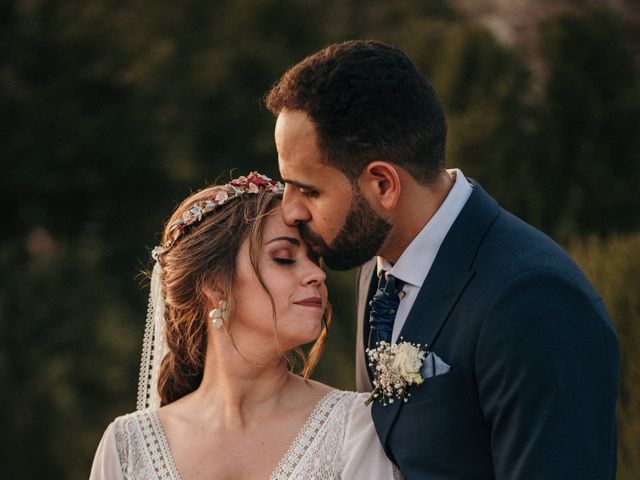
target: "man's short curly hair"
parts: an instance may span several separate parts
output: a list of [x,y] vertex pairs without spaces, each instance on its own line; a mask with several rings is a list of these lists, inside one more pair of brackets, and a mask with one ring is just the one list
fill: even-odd
[[357,179],[366,165],[373,160],[389,161],[407,170],[419,183],[428,184],[444,169],[445,148],[447,127],[444,113],[433,88],[420,73],[410,59],[400,50],[382,43],[371,41],[349,41],[333,44],[306,58],[288,70],[266,95],[265,104],[276,117],[283,109],[304,111],[315,125],[324,162],[342,171],[352,181]]

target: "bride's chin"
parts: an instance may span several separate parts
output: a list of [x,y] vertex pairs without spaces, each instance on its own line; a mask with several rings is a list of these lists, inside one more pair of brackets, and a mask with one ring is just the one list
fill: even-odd
[[311,329],[307,332],[301,332],[294,336],[290,336],[284,340],[284,338],[280,340],[281,344],[287,344],[287,350],[291,350],[305,345],[316,341],[320,336],[322,332],[322,328],[320,325],[319,327]]

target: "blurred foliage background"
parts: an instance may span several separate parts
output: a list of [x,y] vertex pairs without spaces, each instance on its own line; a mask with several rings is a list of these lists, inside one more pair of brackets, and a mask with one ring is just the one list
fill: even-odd
[[[116,416],[134,409],[147,292],[136,274],[145,267],[164,221],[182,198],[209,182],[256,169],[277,177],[276,155],[272,137],[274,120],[261,103],[262,96],[288,67],[331,42],[352,38],[372,38],[394,44],[407,52],[438,90],[449,120],[448,163],[475,178],[508,209],[552,236],[567,248],[601,292],[612,314],[622,347],[622,383],[619,407],[619,479],[631,479],[640,469],[640,360],[636,346],[640,339],[640,195],[640,94],[638,74],[640,17],[637,1],[558,1],[518,2],[455,0],[412,1],[354,0],[223,0],[215,1],[22,0],[0,2],[0,147],[3,232],[0,241],[0,405],[3,429],[0,450],[3,479],[86,479],[95,449],[105,426]],[[346,388],[353,388],[354,339],[353,272],[329,276],[335,315],[327,351],[315,378]]]

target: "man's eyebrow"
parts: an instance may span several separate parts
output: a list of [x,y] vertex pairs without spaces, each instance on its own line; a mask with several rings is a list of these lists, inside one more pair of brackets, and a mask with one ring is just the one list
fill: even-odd
[[265,243],[268,244],[278,241],[282,241],[281,240],[287,241],[294,245],[298,246],[302,245],[299,239],[292,237],[282,236],[271,239]]
[[282,178],[282,181],[285,183],[290,184],[302,189],[315,190],[315,187],[312,186],[298,181]]

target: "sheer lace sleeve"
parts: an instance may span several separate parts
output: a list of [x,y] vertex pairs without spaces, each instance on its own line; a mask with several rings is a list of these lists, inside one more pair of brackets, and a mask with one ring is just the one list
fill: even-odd
[[96,453],[92,470],[90,480],[180,480],[180,476],[175,468],[162,428],[154,410],[148,409],[117,417],[106,431]]
[[115,428],[113,422],[106,430],[98,446],[93,463],[90,476],[90,480],[124,480],[123,472],[119,456],[116,445]]
[[354,395],[351,406],[344,439],[342,455],[344,468],[341,475],[341,479],[363,479],[380,480],[399,479],[403,478],[399,470],[386,456],[377,436],[371,415],[371,407],[363,405],[369,393]]

